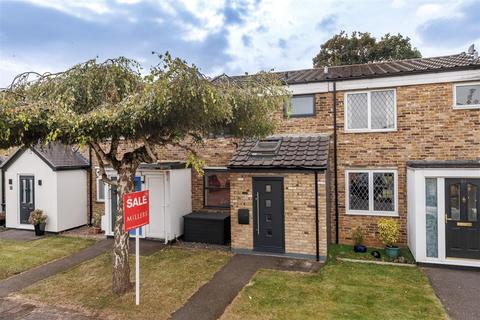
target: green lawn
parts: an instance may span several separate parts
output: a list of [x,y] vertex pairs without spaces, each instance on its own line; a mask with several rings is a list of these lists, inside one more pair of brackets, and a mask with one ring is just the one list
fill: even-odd
[[22,272],[50,261],[64,257],[89,246],[95,242],[94,240],[59,236],[50,236],[45,238],[33,241],[26,242],[22,241],[0,240],[0,280]]
[[[357,253],[353,251],[353,246],[340,244],[338,245],[329,245],[329,256],[334,257],[339,257],[352,259],[367,260],[378,261],[393,262],[393,259],[385,255],[384,249],[368,247],[366,253]],[[400,248],[400,256],[404,257],[406,263],[414,263],[415,261],[413,257],[408,248]],[[375,250],[379,251],[381,255],[380,259],[373,257],[370,253]]]
[[315,274],[310,274],[265,270],[259,271],[250,284],[238,296],[222,317],[223,320],[240,319],[371,319],[446,319],[446,314],[443,307],[435,295],[427,279],[417,267],[390,266],[336,261],[332,259]]
[[[134,290],[121,297],[113,295],[111,291],[111,254],[106,254],[84,263],[63,273],[55,275],[32,286],[21,292],[22,296],[47,303],[86,310],[98,314],[101,318],[109,316],[118,319],[167,319],[171,313],[183,305],[192,294],[196,292],[198,288],[209,280],[230,258],[230,254],[226,252],[207,250],[197,250],[168,247],[150,256],[141,257],[141,298],[139,307],[135,306],[135,295]],[[132,280],[134,280],[134,256],[131,256]]]

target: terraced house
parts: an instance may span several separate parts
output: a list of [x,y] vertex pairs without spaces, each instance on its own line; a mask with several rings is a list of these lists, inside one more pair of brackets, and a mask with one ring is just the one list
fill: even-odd
[[[203,177],[184,167],[185,152],[174,148],[159,150],[169,162],[140,165],[136,181],[137,189],[149,189],[151,198],[151,224],[142,229],[142,237],[158,238],[169,241],[181,236],[206,239],[215,242],[223,242],[230,238],[232,250],[236,252],[263,253],[309,258],[325,259],[329,242],[351,243],[353,229],[360,225],[365,231],[367,245],[377,245],[377,222],[380,217],[397,218],[401,225],[401,245],[408,246],[418,262],[458,265],[480,266],[480,60],[475,53],[462,53],[448,56],[280,72],[292,95],[290,109],[280,105],[276,117],[277,129],[275,135],[259,141],[237,141],[225,135],[211,136],[198,151],[207,164]],[[116,193],[92,174],[91,199],[94,213],[102,216],[102,226],[107,234],[112,234],[112,219],[116,204]],[[227,232],[216,232],[219,225],[227,228]],[[203,229],[194,227],[193,220],[203,225]],[[231,77],[239,82],[243,77]]]

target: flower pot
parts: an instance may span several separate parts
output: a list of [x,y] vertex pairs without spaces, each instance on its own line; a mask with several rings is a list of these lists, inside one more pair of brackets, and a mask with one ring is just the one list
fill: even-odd
[[398,247],[392,247],[386,246],[385,249],[385,253],[388,257],[393,258],[397,258],[399,256],[400,248]]
[[43,236],[45,233],[45,229],[46,223],[41,223],[43,224],[36,224],[34,225],[35,233],[36,236]]
[[354,252],[359,253],[363,253],[367,252],[367,247],[363,245],[355,245],[354,248]]

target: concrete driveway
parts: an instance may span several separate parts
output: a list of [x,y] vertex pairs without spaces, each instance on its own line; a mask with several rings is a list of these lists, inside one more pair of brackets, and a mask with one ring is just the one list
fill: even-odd
[[470,270],[452,269],[441,267],[423,267],[422,269],[429,279],[436,293],[444,305],[449,316],[455,320],[464,320],[480,319],[480,270]]

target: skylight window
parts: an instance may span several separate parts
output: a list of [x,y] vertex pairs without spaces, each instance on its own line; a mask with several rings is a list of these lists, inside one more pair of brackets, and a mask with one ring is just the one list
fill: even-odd
[[279,148],[281,141],[279,140],[261,140],[256,143],[256,144],[252,149],[252,156],[274,156]]

